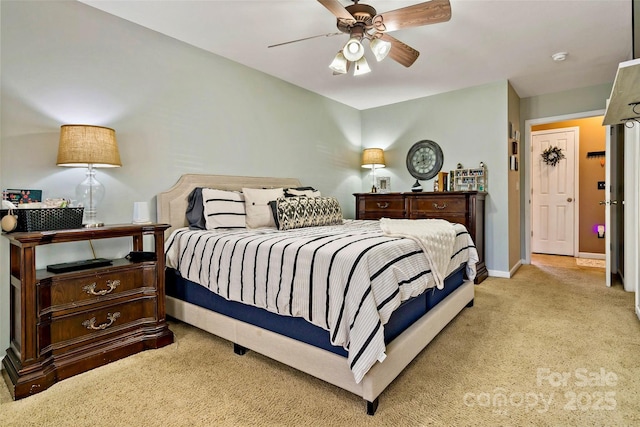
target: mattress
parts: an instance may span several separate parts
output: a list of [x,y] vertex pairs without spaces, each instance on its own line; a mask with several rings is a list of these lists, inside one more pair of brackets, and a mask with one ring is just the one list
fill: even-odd
[[[435,285],[429,259],[419,245],[411,239],[388,236],[382,232],[378,221],[345,221],[344,225],[307,228],[283,231],[272,229],[209,231],[181,229],[174,232],[166,242],[167,266],[177,271],[180,276],[225,300],[257,307],[281,317],[301,318],[327,332],[331,346],[345,349],[356,383],[377,360],[385,360],[385,326],[394,312],[406,301],[428,293]],[[464,264],[464,271],[471,280],[474,276],[477,253],[467,230],[461,224],[452,224],[456,235],[446,271],[447,276]]]
[[[348,351],[340,346],[331,345],[329,331],[323,329],[310,323],[303,318],[279,315],[261,308],[225,299],[198,284],[185,279],[174,269],[170,268],[166,270],[166,295],[265,329],[337,354],[344,357],[348,357]],[[465,276],[465,266],[462,264],[446,278],[444,289],[431,288],[420,295],[406,300],[394,311],[389,320],[384,326],[384,339],[385,345],[390,343],[407,328],[450,294],[463,283]]]

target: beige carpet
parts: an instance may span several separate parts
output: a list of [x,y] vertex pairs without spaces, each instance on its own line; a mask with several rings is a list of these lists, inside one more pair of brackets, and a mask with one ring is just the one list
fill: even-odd
[[576,266],[571,268],[542,265],[524,265],[512,280],[490,278],[476,288],[475,306],[462,312],[381,396],[376,416],[367,416],[361,398],[251,352],[243,357],[234,355],[231,344],[188,326],[172,323],[177,343],[162,349],[144,352],[56,384],[46,391],[13,403],[6,388],[0,386],[0,426],[256,426],[271,425],[294,426],[414,426],[423,425],[454,426],[500,425],[505,426],[640,426],[640,324],[634,312],[633,294],[624,292],[619,285],[607,290],[602,270]]

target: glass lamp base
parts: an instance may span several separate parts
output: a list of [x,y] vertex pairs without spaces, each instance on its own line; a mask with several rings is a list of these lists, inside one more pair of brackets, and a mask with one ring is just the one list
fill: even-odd
[[89,163],[85,180],[76,187],[76,195],[78,200],[84,208],[83,228],[92,228],[104,226],[103,222],[97,219],[97,207],[104,197],[105,193],[104,187],[95,177],[95,171],[93,165]]

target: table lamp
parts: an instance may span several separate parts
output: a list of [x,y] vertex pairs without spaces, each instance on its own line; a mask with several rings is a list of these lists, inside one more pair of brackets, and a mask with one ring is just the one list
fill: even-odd
[[363,168],[368,168],[372,169],[372,185],[371,192],[373,193],[377,192],[375,180],[375,171],[376,167],[380,168],[384,168],[385,166],[384,152],[383,149],[377,148],[368,148],[363,151],[362,156],[362,160],[361,164]]
[[60,138],[57,159],[57,166],[74,167],[87,167],[86,177],[76,188],[76,196],[78,200],[84,206],[84,214],[83,227],[98,227],[105,224],[97,219],[97,207],[105,194],[105,187],[96,179],[94,168],[107,167],[122,167],[114,129],[90,125],[61,125]]

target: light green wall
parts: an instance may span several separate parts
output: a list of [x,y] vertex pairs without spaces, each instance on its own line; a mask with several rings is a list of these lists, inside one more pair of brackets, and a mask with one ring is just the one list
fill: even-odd
[[[521,135],[520,119],[520,100],[514,88],[509,83],[508,90],[508,120],[512,127],[512,135],[508,135],[510,139],[505,152],[506,157],[515,156],[518,162],[518,170],[508,170],[508,191],[509,245],[509,260],[508,262],[509,270],[512,274],[519,267],[521,259],[521,208],[520,204],[521,198],[521,180],[520,176],[521,172],[522,148],[523,139],[520,135],[516,140],[516,134]],[[513,146],[514,142],[518,147],[515,154],[513,152]],[[510,132],[507,128],[507,134]]]
[[606,108],[606,101],[610,95],[613,82],[605,84],[532,97],[522,98],[520,104],[520,114],[522,129],[524,129],[524,122],[527,120],[565,115],[569,114],[600,110]]
[[[508,169],[506,153],[507,135],[507,81],[489,84],[362,111],[362,137],[363,147],[379,147],[385,149],[386,168],[378,171],[377,176],[391,176],[391,191],[408,191],[415,181],[406,169],[406,155],[412,144],[423,139],[433,140],[441,146],[444,156],[443,171],[449,171],[456,168],[457,162],[466,167],[475,167],[484,162],[488,170],[488,196],[486,202],[486,212],[485,259],[489,273],[509,271],[508,242],[507,175]],[[367,192],[371,185],[369,176],[366,172],[363,176],[362,190]],[[433,190],[433,180],[421,182],[425,191]]]
[[59,126],[65,123],[84,123],[105,125],[116,129],[124,167],[100,171],[108,191],[102,212],[108,222],[130,220],[132,202],[140,200],[153,201],[154,194],[169,187],[184,173],[203,173],[294,176],[328,194],[336,195],[345,206],[348,216],[354,216],[350,192],[359,187],[360,120],[358,111],[256,71],[77,2],[46,2],[3,2],[2,91],[4,106],[2,113],[3,184],[12,187],[34,186],[43,189],[46,196],[70,196],[85,173],[79,169],[57,168],[55,164]]

